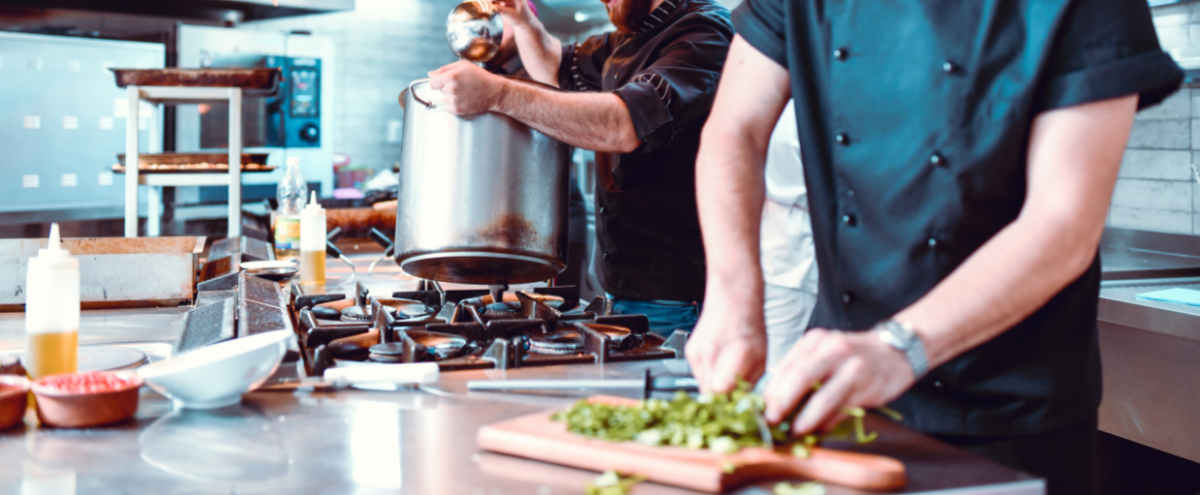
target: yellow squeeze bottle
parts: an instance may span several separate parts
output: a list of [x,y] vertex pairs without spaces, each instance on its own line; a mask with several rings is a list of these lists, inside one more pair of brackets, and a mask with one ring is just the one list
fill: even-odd
[[25,366],[30,377],[35,380],[53,374],[77,372],[78,331],[80,320],[80,282],[79,261],[61,246],[59,226],[56,222],[51,227],[50,236],[47,248],[39,250],[38,255],[29,259],[27,272],[25,318],[28,341],[27,361]]
[[308,285],[324,285],[326,281],[325,272],[326,218],[326,212],[317,201],[315,190],[311,195],[310,203],[303,208],[300,215],[300,267],[301,283]]

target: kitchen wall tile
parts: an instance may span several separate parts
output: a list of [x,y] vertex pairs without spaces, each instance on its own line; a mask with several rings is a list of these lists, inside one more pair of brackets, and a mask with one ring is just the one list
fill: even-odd
[[1200,235],[1200,213],[1193,213],[1193,227],[1192,234]]
[[1183,50],[1189,48],[1189,26],[1184,25],[1163,26],[1156,30],[1159,37],[1160,44],[1164,50],[1171,52]]
[[1146,150],[1130,149],[1125,152],[1119,175],[1120,177],[1167,180],[1191,180],[1191,163],[1193,152],[1184,150]]
[[1110,211],[1110,226],[1121,228],[1188,234],[1193,233],[1193,214],[1189,212],[1179,212],[1138,208],[1113,207]]
[[1200,213],[1200,185],[1193,180],[1191,184],[1192,192],[1192,211],[1195,213]]
[[1190,181],[1172,181],[1133,179],[1124,178],[1117,181],[1112,201],[1112,206],[1153,209],[1192,213],[1192,190]]
[[1128,145],[1129,148],[1142,149],[1191,149],[1190,119],[1167,119],[1165,120],[1146,120],[1135,122]]
[[1161,103],[1136,114],[1136,120],[1178,119],[1192,117],[1191,102],[1192,104],[1190,90],[1183,89],[1169,96]]
[[1158,8],[1152,10],[1152,19],[1156,28],[1160,29],[1165,27],[1185,25],[1189,23],[1192,14],[1190,5],[1171,5]]

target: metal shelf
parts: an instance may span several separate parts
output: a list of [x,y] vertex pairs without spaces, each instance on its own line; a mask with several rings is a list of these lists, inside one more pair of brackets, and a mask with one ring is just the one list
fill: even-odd
[[[147,237],[157,237],[161,230],[162,200],[162,186],[227,185],[229,189],[228,222],[227,236],[232,237],[241,236],[241,172],[242,136],[241,120],[243,89],[236,87],[189,87],[139,86],[131,85],[126,88],[130,115],[135,117],[127,119],[126,135],[125,214],[125,237],[137,237],[137,207],[138,185],[148,186]],[[139,174],[138,110],[140,101],[147,101],[154,104],[150,125],[152,147],[159,147],[162,143],[156,134],[159,106],[166,104],[179,104],[221,101],[229,101],[229,138],[228,160],[229,170],[227,174]]]

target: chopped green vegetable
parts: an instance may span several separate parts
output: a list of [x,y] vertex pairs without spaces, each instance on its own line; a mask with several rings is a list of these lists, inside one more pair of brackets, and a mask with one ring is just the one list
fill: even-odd
[[627,495],[634,485],[644,480],[644,477],[636,475],[624,476],[612,470],[602,473],[586,485],[585,489],[586,495]]
[[[759,430],[758,419],[766,406],[762,396],[751,392],[751,384],[740,382],[732,392],[717,394],[701,394],[695,399],[683,392],[677,392],[672,400],[650,399],[639,402],[636,406],[613,405],[582,400],[569,409],[556,413],[551,419],[566,423],[569,431],[584,436],[612,441],[632,441],[651,446],[667,445],[699,450],[706,448],[718,454],[732,454],[747,446],[764,446]],[[785,422],[771,427],[769,432],[776,445],[791,446],[792,454],[802,458],[811,455],[811,447],[825,436],[807,435],[799,439],[790,436],[790,423]],[[845,411],[850,417],[837,426],[828,436],[853,437],[862,444],[875,439],[875,433],[866,433],[863,426],[865,411],[861,408],[851,408]]]
[[806,482],[794,485],[784,482],[776,484],[773,491],[774,495],[823,495],[826,493],[825,488],[821,483],[813,481],[814,482]]

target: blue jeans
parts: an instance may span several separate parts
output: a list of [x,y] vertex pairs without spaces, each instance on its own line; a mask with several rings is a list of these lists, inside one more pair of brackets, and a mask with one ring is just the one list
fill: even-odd
[[650,331],[668,338],[674,330],[692,331],[698,319],[701,309],[701,304],[697,302],[661,300],[643,300],[613,299],[613,314],[617,315],[634,314],[643,314],[648,316]]

